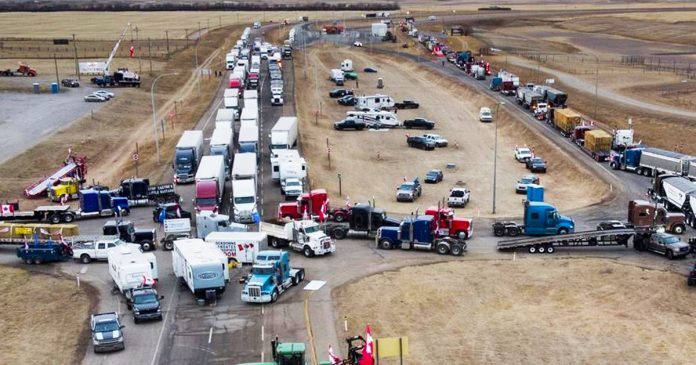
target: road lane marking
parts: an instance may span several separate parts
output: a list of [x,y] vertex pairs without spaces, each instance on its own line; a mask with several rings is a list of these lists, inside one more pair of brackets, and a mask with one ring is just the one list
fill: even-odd
[[209,332],[208,343],[209,344],[211,343],[212,339],[213,331],[213,327],[211,327]]
[[262,345],[265,341],[265,326],[262,325],[261,328],[261,337]]
[[176,292],[178,285],[178,279],[174,284],[172,292],[170,296],[170,300],[167,306],[167,312],[164,317],[163,324],[159,334],[157,342],[151,363],[151,365],[154,365],[156,361],[164,330],[166,327],[167,320],[169,315],[171,311],[171,306],[174,301],[174,296]]

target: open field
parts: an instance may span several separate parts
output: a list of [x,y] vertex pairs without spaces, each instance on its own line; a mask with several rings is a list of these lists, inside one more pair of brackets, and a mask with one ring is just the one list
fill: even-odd
[[668,272],[647,269],[600,259],[504,260],[453,262],[405,268],[368,277],[340,288],[332,293],[341,310],[338,318],[349,318],[349,333],[360,333],[366,322],[371,324],[376,337],[409,336],[410,352],[408,363],[427,364],[494,364],[503,363],[520,364],[619,363],[642,364],[666,363],[681,364],[690,363],[696,354],[696,310],[693,305],[696,292],[689,290],[683,276]]
[[[346,48],[334,48],[328,45],[308,52],[307,68],[302,57],[297,57],[295,74],[304,87],[297,90],[298,112],[302,147],[310,167],[311,186],[328,188],[332,197],[338,197],[337,174],[342,174],[342,192],[356,202],[375,198],[377,204],[390,212],[407,213],[436,204],[456,182],[463,180],[472,191],[472,200],[465,210],[468,216],[489,215],[492,202],[491,182],[493,170],[492,158],[495,126],[478,122],[478,108],[494,102],[460,85],[439,83],[435,75],[410,63],[380,55],[372,55],[366,52],[351,52]],[[528,145],[549,161],[549,173],[541,176],[542,184],[548,186],[547,199],[565,210],[582,207],[598,202],[606,196],[607,187],[568,161],[558,148],[537,136],[502,110],[496,120],[500,127],[499,140],[497,213],[504,216],[517,215],[521,212],[522,196],[514,194],[514,182],[528,171],[511,156],[515,145]],[[376,65],[379,70],[377,74],[361,74],[360,87],[355,91],[360,94],[384,93],[397,99],[414,99],[420,101],[421,109],[400,111],[397,115],[400,120],[421,116],[437,121],[436,129],[430,132],[442,135],[451,142],[448,147],[430,151],[407,148],[404,134],[422,134],[420,130],[359,131],[333,131],[332,123],[343,118],[349,109],[338,105],[326,93],[335,86],[326,78],[330,70],[347,57],[353,58],[355,69],[360,70],[369,65]],[[444,183],[424,186],[422,197],[413,204],[395,202],[395,188],[404,178],[423,177],[426,171],[434,168],[443,170],[445,175]],[[377,76],[384,78],[386,87],[381,91],[375,88]],[[326,158],[327,138],[331,148],[331,169]],[[314,112],[320,109],[322,109],[316,125]],[[456,163],[456,169],[446,169],[447,163]],[[347,87],[355,87],[355,82],[347,81]],[[367,182],[372,189],[364,189]],[[307,82],[302,76],[306,70]]]
[[77,289],[75,279],[39,273],[30,273],[22,269],[0,266],[0,290],[3,294],[0,298],[0,305],[4,310],[0,311],[0,336],[3,340],[3,349],[0,353],[0,362],[6,364],[32,363],[39,364],[72,364],[79,363],[89,342],[88,318],[90,313],[96,306],[96,298],[92,288],[84,283]]
[[693,45],[696,40],[696,35],[693,31],[696,20],[696,12],[673,13],[624,14],[609,16],[600,16],[572,18],[557,25],[562,28],[577,31],[593,33],[611,34],[646,40]]
[[[150,97],[150,86],[156,74],[145,78],[142,88],[136,89],[121,89],[120,95],[91,116],[79,119],[49,138],[14,158],[0,165],[0,195],[7,198],[20,198],[24,187],[58,167],[69,147],[76,153],[88,156],[88,180],[112,185],[122,178],[135,175],[135,166],[130,157],[135,151],[135,143],[139,144],[140,153],[139,170],[140,176],[146,176],[155,181],[169,181],[171,175],[168,162],[172,158],[176,136],[193,125],[207,107],[216,88],[220,82],[219,78],[204,76],[200,78],[200,93],[196,82],[198,73],[192,72],[194,49],[190,48],[179,53],[163,67],[169,72],[179,72],[174,76],[164,77],[158,81],[156,95],[159,118],[166,121],[158,126],[158,136],[161,132],[160,128],[164,123],[164,139],[160,140],[161,162],[157,162],[154,143]],[[242,29],[238,28],[215,30],[202,40],[198,48],[198,55],[201,66],[211,68],[222,63],[223,56],[219,48],[228,49],[232,39],[236,40]],[[41,204],[40,199],[27,204]]]

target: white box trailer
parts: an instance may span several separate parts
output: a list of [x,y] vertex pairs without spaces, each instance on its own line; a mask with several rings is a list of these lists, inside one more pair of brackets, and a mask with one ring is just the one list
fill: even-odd
[[304,158],[298,159],[278,159],[278,178],[281,182],[289,178],[296,178],[302,180],[306,178],[307,174],[307,168],[306,162]]
[[239,101],[238,97],[232,96],[230,97],[224,97],[223,101],[225,109],[231,109],[238,110],[239,108]]
[[146,285],[154,285],[158,279],[158,275],[156,257],[151,253],[143,253],[139,244],[127,244],[114,247],[107,250],[107,258],[109,269],[109,273],[115,285],[124,296],[130,290],[142,287]]
[[258,156],[259,150],[259,130],[258,126],[253,125],[249,124],[242,124],[240,128],[239,134],[238,141],[239,146],[238,153],[253,153]]
[[240,89],[238,88],[226,88],[224,91],[224,97],[239,97],[241,94]]
[[174,274],[177,278],[182,279],[193,294],[198,297],[204,297],[207,299],[213,299],[224,292],[229,278],[229,271],[228,267],[221,259],[221,257],[227,258],[216,246],[209,245],[203,239],[179,239],[174,242],[174,248],[172,252],[172,265]]
[[232,180],[233,192],[233,201],[234,221],[240,223],[255,223],[255,216],[258,218],[256,194],[256,184],[254,180],[248,179],[241,180]]
[[233,137],[233,130],[231,127],[231,123],[228,125],[217,123],[210,140],[209,155],[216,156],[222,156],[224,161],[226,176],[228,176],[231,169],[232,161]]
[[292,117],[287,116],[285,117],[280,117],[271,130],[271,143],[270,147],[271,151],[283,149],[290,149],[297,143],[298,123],[297,117],[292,116]]
[[260,249],[267,247],[267,234],[260,232],[212,232],[205,237],[205,242],[215,243],[222,252],[226,254],[229,260],[243,264],[253,264]]
[[246,90],[243,97],[245,105],[245,107],[248,106],[248,101],[246,101],[250,99],[257,100],[258,98],[258,91],[254,89],[249,89],[251,90]]
[[256,154],[250,153],[238,153],[235,157],[232,172],[232,180],[253,180],[256,184],[257,178],[257,171],[258,171]]
[[243,125],[248,124],[258,126],[258,121],[259,117],[258,108],[254,108],[253,106],[245,106],[242,111],[240,118],[240,123]]
[[390,109],[395,107],[395,103],[393,99],[387,95],[377,94],[379,95],[363,96],[356,97],[357,101],[354,109],[360,110],[373,109]]
[[236,110],[232,109],[222,108],[223,109],[218,109],[215,120],[216,124],[220,122],[230,122],[230,123],[234,122],[234,120],[238,119],[238,115]]

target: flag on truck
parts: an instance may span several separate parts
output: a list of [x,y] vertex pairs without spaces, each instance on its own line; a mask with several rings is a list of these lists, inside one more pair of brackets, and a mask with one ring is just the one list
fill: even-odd
[[334,354],[333,350],[331,345],[330,345],[328,350],[329,354],[330,364],[333,365],[341,364],[342,360],[342,359]]
[[129,50],[130,56],[131,58],[134,57],[134,50],[135,52],[134,46],[131,46]]
[[372,336],[371,329],[369,324],[367,324],[366,329],[366,338],[365,345],[362,352],[362,357],[360,360],[359,365],[374,365],[374,344]]

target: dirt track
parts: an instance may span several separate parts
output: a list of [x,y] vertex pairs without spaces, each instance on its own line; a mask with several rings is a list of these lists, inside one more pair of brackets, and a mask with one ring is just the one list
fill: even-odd
[[[366,52],[351,52],[348,48],[325,47],[308,51],[308,68],[303,68],[303,54],[296,55],[298,82],[305,82],[305,87],[298,90],[297,101],[301,124],[301,143],[310,167],[311,186],[329,188],[331,197],[338,198],[337,173],[342,174],[342,196],[334,205],[342,205],[346,195],[354,202],[375,198],[376,204],[392,212],[405,214],[436,204],[456,182],[463,181],[472,191],[472,200],[462,214],[469,216],[490,215],[492,202],[493,148],[495,125],[478,122],[479,106],[490,105],[494,102],[457,84],[447,82],[413,64],[384,57],[379,58]],[[514,194],[514,183],[528,171],[511,156],[515,145],[528,145],[549,161],[549,173],[540,175],[542,184],[548,187],[547,200],[556,204],[563,210],[583,207],[600,201],[607,188],[576,166],[554,146],[537,136],[501,111],[499,118],[497,213],[502,216],[520,215],[523,196]],[[380,72],[376,74],[361,73],[358,94],[384,93],[398,99],[414,99],[420,102],[421,109],[399,111],[396,116],[401,120],[421,116],[437,121],[436,129],[430,132],[442,135],[449,140],[451,146],[433,151],[424,151],[406,147],[405,134],[423,134],[422,130],[361,131],[333,131],[332,123],[344,117],[349,108],[338,105],[335,100],[328,97],[328,91],[335,87],[328,79],[329,68],[337,67],[343,58],[353,58],[355,70],[360,70],[369,65],[376,65]],[[422,176],[430,169],[442,169],[445,173],[444,183],[424,186],[422,197],[413,204],[395,202],[395,188],[405,177]],[[376,77],[384,78],[386,87],[382,90],[376,90]],[[326,143],[327,137],[331,146],[331,170],[328,165]],[[322,112],[316,126],[314,112],[319,109],[320,100]],[[316,90],[313,81],[315,64],[319,84]],[[446,169],[447,163],[455,163],[456,169]],[[347,81],[347,87],[355,87],[354,81]],[[304,81],[303,72],[307,72],[308,80]]]
[[646,269],[599,259],[557,259],[551,260],[519,259],[515,261],[478,261],[456,262],[405,268],[397,271],[374,275],[339,289],[335,299],[340,306],[340,318],[349,317],[349,333],[362,330],[366,322],[371,324],[376,337],[408,336],[410,348],[409,364],[647,364],[663,363],[682,364],[691,363],[696,354],[696,310],[693,305],[696,293],[687,287],[683,276],[667,272]]

